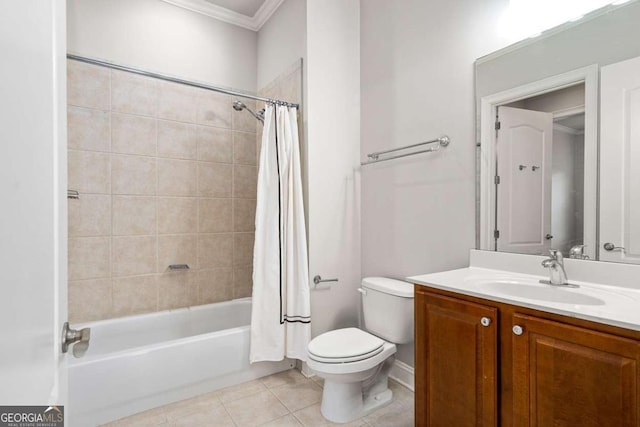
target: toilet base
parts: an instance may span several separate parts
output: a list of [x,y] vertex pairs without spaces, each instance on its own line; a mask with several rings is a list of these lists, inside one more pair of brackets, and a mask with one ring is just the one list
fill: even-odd
[[337,423],[346,423],[357,419],[367,415],[376,410],[392,402],[393,392],[389,389],[375,395],[370,395],[363,399],[362,388],[361,383],[327,383],[325,380],[321,408],[321,414],[328,420]]
[[392,402],[393,392],[388,387],[388,373],[396,357],[392,356],[382,364],[372,378],[367,381],[345,382],[337,382],[325,377],[321,408],[321,413],[328,420],[337,423],[346,423],[365,416],[378,409]]

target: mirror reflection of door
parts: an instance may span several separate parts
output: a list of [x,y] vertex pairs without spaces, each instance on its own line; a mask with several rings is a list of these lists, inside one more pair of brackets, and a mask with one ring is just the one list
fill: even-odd
[[497,230],[494,236],[496,240],[496,250],[501,251],[534,254],[542,254],[550,248],[549,236],[551,231],[551,159],[553,114],[510,107],[499,107],[498,112],[498,126],[496,143],[498,160],[496,185],[497,203],[496,217]]
[[599,252],[601,260],[640,264],[640,177],[640,57],[606,66],[601,68],[601,132],[600,155],[600,248]]
[[546,255],[551,248],[560,250],[568,257],[571,247],[584,244],[584,131],[585,125],[584,102],[584,84],[579,84],[507,104],[498,108],[498,119],[501,128],[496,132],[497,173],[500,184],[496,184],[496,230],[495,249],[499,251]]

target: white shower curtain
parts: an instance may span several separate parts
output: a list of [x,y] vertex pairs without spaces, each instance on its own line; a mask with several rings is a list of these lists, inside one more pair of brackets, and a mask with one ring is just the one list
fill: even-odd
[[310,304],[306,234],[302,190],[297,119],[297,109],[292,107],[267,105],[266,109],[258,173],[255,241],[254,250],[250,359],[251,363],[262,361],[277,361],[287,357],[306,361],[307,345],[310,339]]

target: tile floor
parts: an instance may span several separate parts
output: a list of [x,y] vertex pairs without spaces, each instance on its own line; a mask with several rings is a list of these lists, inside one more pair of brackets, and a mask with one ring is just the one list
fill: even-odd
[[284,372],[234,386],[154,409],[112,422],[104,426],[146,426],[185,426],[246,427],[253,426],[276,427],[315,427],[337,425],[349,427],[353,426],[374,427],[409,427],[414,425],[413,401],[414,397],[413,392],[391,379],[389,385],[395,395],[392,403],[367,416],[348,424],[334,424],[324,419],[320,412],[320,405],[322,389],[322,380],[316,377],[307,380],[299,371],[293,369]]

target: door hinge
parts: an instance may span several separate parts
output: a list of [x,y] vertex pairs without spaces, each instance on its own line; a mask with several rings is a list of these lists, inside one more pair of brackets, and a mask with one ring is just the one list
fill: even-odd
[[499,230],[494,230],[494,238],[497,239],[500,237],[500,233]]
[[495,185],[500,184],[500,176],[496,175],[494,178],[494,183],[497,184]]
[[500,121],[496,121],[495,124],[495,130],[499,130],[501,129],[501,125]]

